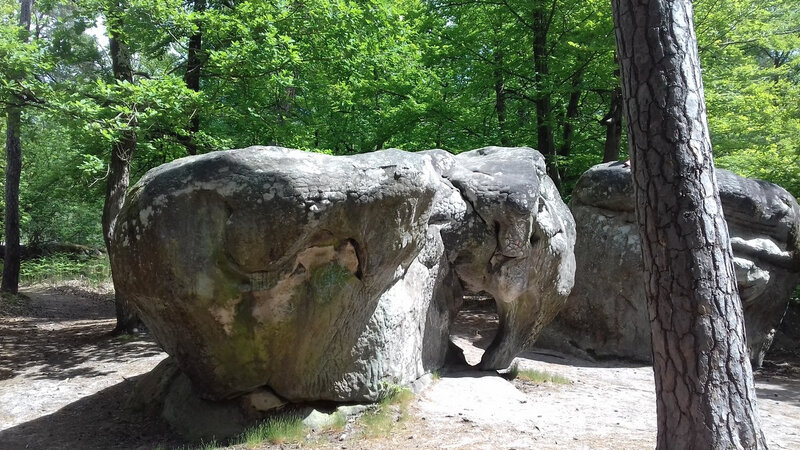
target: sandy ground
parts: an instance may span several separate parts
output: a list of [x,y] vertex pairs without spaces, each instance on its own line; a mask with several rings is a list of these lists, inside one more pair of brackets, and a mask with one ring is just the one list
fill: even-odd
[[36,286],[22,291],[31,300],[0,319],[0,449],[133,448],[152,448],[154,443],[172,442],[165,426],[158,421],[140,417],[124,408],[133,384],[129,379],[149,371],[166,356],[154,342],[146,337],[114,337],[109,334],[114,327],[114,305],[111,297],[77,288]]
[[[151,369],[166,355],[147,337],[126,338],[112,337],[108,334],[113,327],[113,304],[107,296],[40,286],[25,290],[31,301],[14,313],[0,317],[0,449],[32,448],[172,448],[183,444],[156,418],[144,416],[125,407],[133,384],[130,379]],[[390,436],[365,440],[344,435],[313,446],[320,448],[355,449],[437,448],[448,449],[546,449],[581,448],[636,449],[654,447],[656,426],[653,376],[651,368],[612,361],[588,362],[549,352],[533,351],[518,359],[519,367],[558,374],[570,380],[567,384],[511,382],[497,375],[470,370],[443,371],[441,377],[421,393],[410,406],[410,418],[398,424]],[[757,375],[759,405],[764,431],[772,449],[800,449],[800,378],[795,366],[771,363],[771,369]],[[497,321],[490,313],[479,308],[463,312],[453,340],[464,349],[468,362],[476,363],[490,339]],[[284,447],[296,448],[308,446],[295,444]]]

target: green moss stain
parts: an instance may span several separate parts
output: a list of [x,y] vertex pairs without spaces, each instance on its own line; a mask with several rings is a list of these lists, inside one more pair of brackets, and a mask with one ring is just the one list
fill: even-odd
[[344,287],[353,276],[347,269],[334,262],[316,267],[311,271],[309,279],[309,293],[311,298],[318,303],[325,304],[338,294],[340,290]]

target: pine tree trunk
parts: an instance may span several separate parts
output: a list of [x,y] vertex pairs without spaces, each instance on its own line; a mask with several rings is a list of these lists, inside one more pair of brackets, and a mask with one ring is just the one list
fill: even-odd
[[[130,162],[134,154],[137,142],[135,114],[128,118],[128,127],[123,131],[119,140],[112,145],[112,149],[102,221],[104,238],[108,254],[111,260],[113,248],[111,244],[118,215],[124,203],[130,180]],[[109,45],[112,61],[112,69],[116,80],[121,81],[133,82],[133,71],[130,51],[127,45],[116,34],[121,28],[120,18],[110,15],[109,22]],[[114,333],[134,333],[141,327],[141,323],[131,305],[117,292],[115,296],[115,301],[117,324]],[[120,274],[112,266],[112,278],[116,279]]]
[[766,448],[760,428],[751,368],[745,343],[742,309],[736,286],[727,226],[723,216],[714,172],[690,0],[612,0],[613,9],[636,197],[636,207],[646,273],[646,291],[651,322],[654,368],[656,384],[658,425],[657,447],[661,449],[680,449]]
[[[13,97],[11,106],[7,108],[7,127],[5,151],[7,160],[5,187],[5,206],[4,229],[5,244],[2,280],[0,284],[0,291],[16,294],[18,291],[21,259],[20,236],[19,191],[22,161],[21,130],[22,98]],[[31,21],[32,0],[21,0],[19,22],[21,29],[20,41],[27,42]]]

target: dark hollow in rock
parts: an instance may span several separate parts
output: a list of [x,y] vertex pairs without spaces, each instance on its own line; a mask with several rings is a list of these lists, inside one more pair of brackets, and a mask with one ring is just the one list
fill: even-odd
[[455,155],[439,150],[415,153],[392,150],[349,156],[332,156],[274,147],[253,147],[184,158],[149,171],[132,189],[116,224],[111,261],[118,293],[129,300],[196,392],[205,399],[219,401],[265,391],[280,401],[301,402],[325,400],[345,402],[378,400],[393,385],[405,385],[443,366],[447,355],[451,321],[460,306],[462,289],[491,294],[497,300],[500,323],[498,334],[481,361],[481,369],[502,369],[531,343],[562,306],[573,284],[575,229],[573,219],[546,173],[543,156],[532,149],[490,147]]
[[[579,355],[599,358],[610,357],[651,361],[650,332],[644,285],[640,242],[634,209],[634,197],[630,170],[621,163],[606,163],[594,167],[581,176],[576,185],[570,205],[577,228],[575,285],[563,310],[541,335],[536,345]],[[744,309],[745,326],[751,361],[754,367],[759,367],[784,314],[790,295],[800,279],[800,247],[798,243],[799,210],[797,201],[781,187],[764,181],[744,178],[719,168],[716,172],[724,215],[730,232],[737,282]]]

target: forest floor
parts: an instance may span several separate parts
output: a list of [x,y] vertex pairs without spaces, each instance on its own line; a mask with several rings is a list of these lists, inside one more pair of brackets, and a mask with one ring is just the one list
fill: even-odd
[[[144,416],[125,407],[136,377],[150,370],[166,356],[148,336],[110,337],[114,324],[114,307],[109,292],[66,283],[55,286],[36,285],[22,290],[26,298],[4,303],[0,311],[0,449],[83,448],[172,448],[185,446],[158,418]],[[357,424],[347,424],[345,430],[312,442],[285,444],[280,448],[390,449],[417,448],[470,449],[654,448],[656,424],[652,368],[616,361],[589,362],[550,352],[534,350],[518,359],[519,367],[566,377],[561,383],[547,382],[509,381],[497,375],[469,370],[443,371],[438,378],[409,404],[407,418],[396,423],[390,434],[370,438],[358,437]],[[800,366],[796,357],[785,360],[769,360],[755,376],[763,428],[771,449],[800,448]],[[463,311],[452,339],[464,349],[469,362],[475,363],[492,337],[497,317],[479,305]]]

